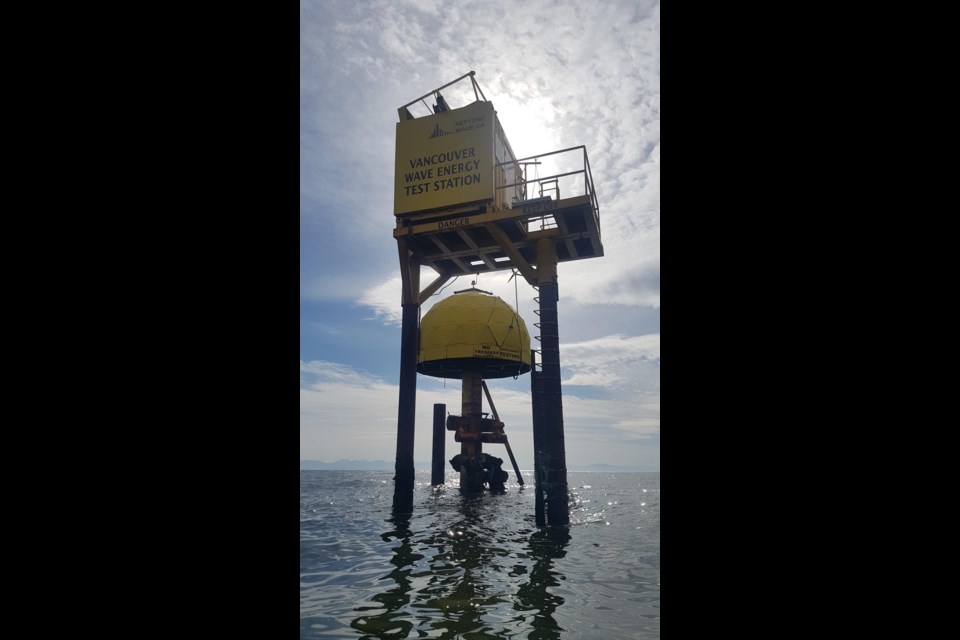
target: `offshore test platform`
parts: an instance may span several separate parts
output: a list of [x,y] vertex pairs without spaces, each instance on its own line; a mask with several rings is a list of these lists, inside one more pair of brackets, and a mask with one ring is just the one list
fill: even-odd
[[[483,444],[504,444],[520,483],[524,483],[484,379],[530,374],[537,526],[568,526],[569,515],[559,351],[557,263],[603,256],[597,198],[585,147],[578,146],[517,159],[493,107],[470,72],[399,107],[396,135],[394,214],[402,284],[401,352],[393,513],[409,513],[413,511],[416,384],[417,374],[462,380],[461,415],[445,417],[445,405],[434,405],[432,484],[443,484],[445,431],[453,431],[462,449],[450,462],[460,473],[460,489],[466,493],[501,488],[507,477],[499,459],[483,451]],[[511,269],[539,293],[534,349],[526,325],[513,308],[496,296],[475,288],[458,292],[438,303],[420,320],[420,306],[454,276],[472,276],[504,269]],[[440,91],[455,92],[455,84],[466,104],[452,109]],[[421,290],[420,267],[429,266],[438,276]],[[488,419],[482,411],[482,394],[486,394],[494,417]],[[541,176],[540,166],[548,163],[557,170]],[[461,89],[468,78],[473,92]]]

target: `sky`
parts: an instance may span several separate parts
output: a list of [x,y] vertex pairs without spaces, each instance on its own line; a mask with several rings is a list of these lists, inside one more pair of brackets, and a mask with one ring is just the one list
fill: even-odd
[[[399,107],[473,70],[485,97],[492,102],[516,156],[523,157],[585,145],[597,193],[604,257],[558,264],[558,305],[566,458],[569,467],[599,463],[659,472],[660,468],[660,5],[647,0],[574,1],[300,0],[300,460],[395,460],[400,347],[400,273],[393,210],[395,133]],[[533,458],[529,375],[487,381],[520,468],[531,469]],[[433,403],[445,403],[449,413],[460,414],[460,381],[417,375],[415,462],[430,464]],[[491,292],[518,309],[532,336],[536,291],[506,270],[479,276],[475,287]],[[470,288],[472,278],[461,276],[423,304],[421,314],[455,291]],[[444,96],[453,109],[468,104],[453,86]],[[507,460],[504,447],[487,444],[483,450]],[[424,266],[420,286],[433,282],[437,273]],[[459,448],[448,431],[447,459]],[[469,79],[457,84],[473,97]]]

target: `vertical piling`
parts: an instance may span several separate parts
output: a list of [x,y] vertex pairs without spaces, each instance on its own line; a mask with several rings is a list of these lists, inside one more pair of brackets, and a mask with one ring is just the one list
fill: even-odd
[[446,404],[434,404],[433,421],[433,438],[432,461],[432,469],[431,482],[432,486],[436,486],[444,484],[445,472],[445,434]]
[[542,370],[538,376],[542,403],[540,408],[543,434],[542,449],[546,457],[546,515],[548,526],[567,526],[569,522],[568,494],[560,371],[559,340],[557,307],[558,297],[557,274],[557,257],[553,237],[540,237],[537,242],[537,269],[539,300],[542,361]]
[[409,249],[404,239],[398,237],[398,250],[401,268],[402,289],[402,319],[396,459],[392,510],[394,515],[412,513],[413,497],[415,481],[414,458],[414,449],[417,367],[419,334],[419,297],[420,265],[418,259]]
[[395,484],[393,500],[393,514],[412,513],[415,471],[413,455],[415,428],[416,382],[416,373],[419,304],[403,304],[402,309],[401,348],[401,358],[399,391],[397,441],[395,471]]
[[462,415],[469,420],[469,431],[463,438],[461,442],[461,459],[460,488],[467,492],[483,492],[483,478],[480,458],[482,451],[481,437],[482,403],[482,376],[481,371],[464,368],[462,372]]
[[544,493],[545,489],[544,480],[541,474],[540,453],[543,442],[541,412],[540,408],[542,400],[539,384],[539,373],[537,369],[536,350],[531,350],[531,397],[534,455],[535,511],[536,526],[541,528],[546,527],[544,507]]

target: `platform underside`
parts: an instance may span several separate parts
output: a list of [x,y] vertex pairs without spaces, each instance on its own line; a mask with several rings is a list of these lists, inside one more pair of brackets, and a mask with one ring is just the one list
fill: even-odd
[[415,253],[421,264],[428,265],[441,274],[449,276],[479,274],[504,269],[516,268],[529,280],[536,264],[536,243],[542,236],[552,237],[559,262],[563,262],[603,256],[598,215],[587,195],[553,201],[541,199],[527,203],[516,203],[512,209],[493,210],[486,204],[449,211],[418,214],[399,218],[394,233],[395,238],[404,238],[409,249]]

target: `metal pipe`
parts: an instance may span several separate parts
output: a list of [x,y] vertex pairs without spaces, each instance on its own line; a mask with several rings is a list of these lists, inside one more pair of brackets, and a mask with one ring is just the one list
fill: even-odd
[[392,509],[395,515],[412,513],[415,474],[413,457],[415,428],[416,389],[419,305],[414,303],[402,304],[401,350],[396,458],[395,467],[395,484]]
[[531,349],[531,368],[530,372],[531,382],[531,397],[534,455],[535,505],[535,518],[537,527],[542,528],[546,527],[545,516],[544,494],[545,489],[544,480],[541,473],[540,454],[543,439],[541,413],[542,394],[540,393],[539,374],[537,370],[536,351]]
[[543,451],[547,458],[547,477],[545,481],[547,497],[546,512],[548,526],[569,526],[569,514],[562,399],[560,376],[559,340],[557,308],[558,295],[557,280],[557,255],[552,237],[541,237],[537,243],[537,269],[539,293],[539,307],[541,322],[542,370],[539,376],[540,390],[543,400],[541,407],[542,439]]
[[523,158],[516,159],[509,162],[521,162],[526,161],[532,159],[537,159],[548,156],[566,152],[578,149],[585,149],[585,145],[580,145],[568,148],[549,152],[540,154],[533,155]]
[[432,486],[436,486],[444,484],[445,478],[445,432],[446,404],[434,404],[433,423],[432,471],[431,482]]
[[407,107],[427,97],[431,96],[437,92],[460,81],[465,78],[474,76],[476,71],[471,71],[466,74],[417,98],[401,106],[400,109]]
[[[504,440],[504,444],[516,474],[519,484],[523,486],[524,482],[508,440]],[[501,423],[490,393],[485,381],[482,381],[482,388],[490,405],[494,420]]]
[[469,437],[461,439],[461,458],[460,487],[463,491],[473,493],[483,491],[483,473],[480,459],[482,452],[482,444],[480,440],[482,413],[482,372],[478,369],[465,368],[462,372],[462,415],[469,420]]
[[528,179],[523,181],[505,185],[497,188],[501,190],[522,185],[528,185],[532,183],[538,183],[555,178],[564,177],[585,173],[584,169],[577,170],[551,175]]

